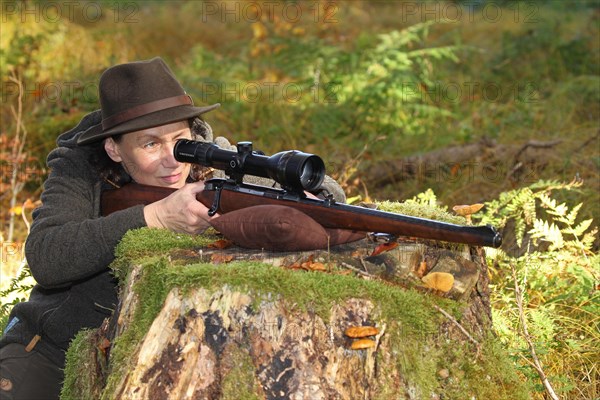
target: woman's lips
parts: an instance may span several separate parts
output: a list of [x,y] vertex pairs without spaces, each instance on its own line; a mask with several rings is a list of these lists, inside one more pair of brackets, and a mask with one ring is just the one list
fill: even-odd
[[160,177],[160,179],[167,183],[172,184],[179,182],[179,181],[181,178],[181,173],[176,174]]

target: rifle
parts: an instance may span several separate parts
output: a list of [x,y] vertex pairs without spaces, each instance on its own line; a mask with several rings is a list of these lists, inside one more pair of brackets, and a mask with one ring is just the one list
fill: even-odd
[[[221,214],[256,205],[280,205],[292,207],[310,216],[324,227],[358,231],[384,233],[396,236],[406,236],[481,246],[500,247],[502,240],[500,233],[492,226],[466,226],[339,203],[330,195],[323,200],[307,197],[306,191],[316,191],[324,181],[325,169],[322,159],[315,155],[292,150],[279,153],[269,157],[252,150],[251,142],[239,142],[236,151],[223,150],[215,144],[188,140],[179,140],[174,147],[175,158],[181,162],[189,162],[225,170],[228,179],[213,178],[206,181],[204,190],[197,194],[197,200],[209,208],[209,215]],[[130,183],[119,189],[105,191],[102,196],[102,214],[107,215],[115,211],[140,204],[148,204],[166,197],[176,189]],[[249,184],[242,181],[245,174],[270,178],[280,183],[282,189]]]

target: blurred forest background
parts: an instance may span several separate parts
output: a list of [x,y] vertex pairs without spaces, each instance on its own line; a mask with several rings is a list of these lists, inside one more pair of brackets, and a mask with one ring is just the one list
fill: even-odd
[[[473,217],[477,223],[492,223],[502,229],[507,242],[500,251],[488,250],[496,333],[514,358],[515,368],[530,385],[532,398],[543,398],[546,392],[539,378],[541,368],[560,397],[572,399],[597,399],[600,392],[599,269],[597,222],[600,216],[600,3],[596,1],[330,1],[71,1],[67,2],[3,1],[0,39],[2,86],[0,161],[1,168],[2,316],[6,316],[12,304],[26,298],[31,283],[22,250],[46,172],[44,160],[59,134],[74,126],[84,114],[98,108],[97,89],[99,73],[112,64],[160,56],[168,62],[196,104],[223,104],[205,117],[216,133],[235,141],[249,140],[266,153],[295,148],[322,155],[331,174],[343,185],[350,201],[411,199],[450,208],[456,204],[486,203],[484,210]],[[536,364],[531,354],[532,345],[541,361]],[[523,333],[523,321],[529,325],[528,335]]]

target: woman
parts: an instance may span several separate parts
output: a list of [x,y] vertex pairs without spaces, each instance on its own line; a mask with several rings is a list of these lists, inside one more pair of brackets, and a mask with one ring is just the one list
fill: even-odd
[[[49,154],[47,162],[51,172],[45,183],[41,206],[33,212],[34,219],[26,245],[26,257],[36,283],[28,301],[14,307],[0,343],[0,399],[51,399],[60,397],[66,350],[73,337],[80,329],[98,327],[117,307],[116,282],[107,266],[114,259],[114,248],[128,230],[145,226],[171,229],[176,232],[199,233],[209,227],[208,209],[194,197],[204,186],[202,181],[194,182],[190,164],[180,163],[173,158],[173,147],[177,139],[212,140],[212,130],[199,116],[219,106],[195,107],[165,63],[159,58],[113,66],[102,74],[99,85],[101,109],[84,117],[78,126],[60,136],[57,141],[58,147]],[[100,200],[103,190],[121,186],[131,181],[149,185],[177,188],[169,197],[145,206],[141,205],[115,212],[105,217],[101,217]],[[337,201],[345,201],[343,190],[328,176],[321,191],[332,193]],[[217,137],[216,143],[223,148],[230,144],[226,139]]]
[[[209,226],[207,208],[195,199],[195,194],[203,189],[203,182],[187,183],[191,165],[177,162],[172,155],[176,139],[194,137],[190,125],[200,134],[210,134],[210,128],[197,117],[219,106],[195,107],[165,63],[159,57],[151,60],[117,65],[105,71],[99,80],[101,110],[88,114],[75,128],[58,137],[58,147],[48,155],[49,177],[45,183],[41,206],[34,211],[34,219],[26,245],[26,257],[32,273],[37,282],[28,301],[14,306],[0,344],[0,399],[50,399],[59,397],[63,376],[66,349],[76,333],[83,328],[98,327],[115,309],[118,301],[115,280],[107,267],[113,259],[115,246],[128,230],[145,226],[166,228],[177,232],[200,233]],[[145,206],[135,206],[104,217],[100,216],[100,197],[103,190],[132,181],[151,185],[178,188],[173,194],[158,202]]]

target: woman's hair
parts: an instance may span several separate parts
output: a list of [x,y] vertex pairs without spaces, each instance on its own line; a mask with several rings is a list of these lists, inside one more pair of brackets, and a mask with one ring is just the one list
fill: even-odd
[[[104,148],[104,142],[102,141],[96,146],[94,146],[92,160],[92,164],[96,166],[100,177],[103,181],[107,182],[116,187],[120,187],[124,184],[129,182],[131,178],[120,163],[114,161],[109,157]],[[209,124],[204,121],[198,116],[188,120],[193,140],[204,141],[208,141],[212,142],[213,138],[212,129]],[[193,164],[187,181],[197,181],[206,178],[207,172],[207,168],[199,165]],[[119,134],[111,136],[117,144],[121,141],[124,134]]]

